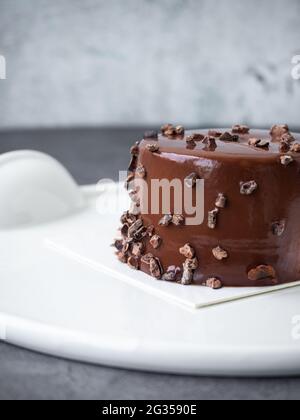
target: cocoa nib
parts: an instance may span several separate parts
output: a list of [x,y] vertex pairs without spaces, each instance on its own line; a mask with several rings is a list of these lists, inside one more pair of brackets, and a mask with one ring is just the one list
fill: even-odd
[[163,135],[169,130],[173,128],[174,128],[172,124],[166,124],[161,127],[161,131]]
[[146,176],[146,172],[145,167],[141,164],[140,163],[137,167],[135,172],[137,177],[141,178],[145,178]]
[[193,248],[192,248],[190,244],[186,244],[181,248],[180,248],[179,252],[188,259],[193,259],[195,256],[195,252]]
[[137,257],[141,257],[143,253],[144,249],[144,246],[142,242],[135,242],[137,243],[133,243],[131,252],[133,256]]
[[219,210],[220,209],[216,208],[215,209],[209,212],[208,215],[208,227],[211,229],[215,229],[217,224],[217,216],[219,212]]
[[152,258],[149,263],[150,267],[149,268],[151,276],[160,280],[163,274],[163,270],[159,259],[157,258]]
[[173,138],[177,136],[176,129],[173,125],[172,127],[171,127],[164,132],[164,136],[171,138]]
[[213,255],[216,259],[220,261],[228,258],[228,252],[220,247],[220,245],[212,250]]
[[141,262],[147,265],[149,265],[151,260],[155,257],[150,253],[145,254],[143,257],[142,255]]
[[161,236],[155,235],[150,239],[150,243],[154,249],[160,248],[158,247],[160,246],[162,241],[160,237]]
[[282,165],[287,166],[292,163],[294,159],[293,160],[292,156],[286,155],[282,156],[281,155],[280,160]]
[[220,279],[216,277],[211,277],[213,278],[208,278],[203,284],[203,286],[205,286],[215,290],[220,289],[224,286],[223,285]]
[[241,125],[237,124],[232,127],[232,133],[237,134],[239,134],[244,135],[249,133],[250,129],[249,127],[245,125]]
[[300,144],[298,143],[296,143],[292,145],[290,151],[293,152],[300,153]]
[[279,151],[282,153],[286,153],[290,151],[290,147],[291,147],[289,142],[285,141],[282,140],[279,145]]
[[195,133],[187,137],[186,141],[197,142],[203,141],[205,137],[203,134],[197,133]]
[[137,218],[136,216],[127,211],[126,212],[125,211],[121,217],[121,223],[124,224],[126,223],[127,224],[130,226],[131,225],[135,222],[136,222]]
[[183,126],[179,125],[175,127],[176,134],[180,136],[183,136],[185,132],[185,130]]
[[147,234],[147,236],[152,237],[154,235],[155,229],[153,225],[149,225],[151,226],[148,226],[146,230]]
[[162,276],[162,280],[169,281],[176,281],[177,279],[178,274],[182,273],[181,272],[181,270],[179,267],[173,266],[169,266],[165,274]]
[[198,267],[198,259],[195,257],[190,259],[189,258],[185,260],[184,264],[183,265],[184,270],[196,270]]
[[128,224],[125,223],[121,228],[120,232],[121,232],[122,237],[125,238],[128,236],[128,232],[129,228]]
[[119,261],[126,264],[128,260],[128,257],[126,253],[121,252],[117,252],[116,254],[118,259],[119,259]]
[[152,131],[148,131],[144,133],[144,138],[145,140],[150,139],[158,139],[158,132],[153,130]]
[[181,280],[181,284],[184,285],[188,285],[192,284],[194,275],[194,270],[184,269],[183,274]]
[[191,188],[193,188],[196,184],[198,180],[199,179],[200,179],[198,175],[196,173],[192,173],[185,178],[185,183],[186,187]]
[[227,199],[226,197],[223,193],[219,193],[217,198],[215,204],[217,208],[225,208],[227,203]]
[[258,187],[257,183],[256,182],[252,180],[253,181],[244,182],[240,182],[240,193],[243,195],[250,195],[256,191]]
[[139,262],[138,258],[134,257],[135,256],[130,256],[127,261],[128,266],[133,269],[138,270],[139,270]]
[[208,132],[208,136],[210,137],[214,137],[218,138],[221,137],[222,133],[221,131],[215,130],[209,130]]
[[257,138],[250,138],[248,142],[249,145],[252,146],[256,146],[261,140]]
[[143,221],[140,219],[137,220],[137,221],[132,224],[128,230],[128,237],[132,238],[143,226]]
[[266,149],[270,147],[269,146],[270,142],[269,141],[255,138],[251,138],[250,140],[249,138],[248,144],[255,147],[260,148]]
[[206,148],[205,149],[209,151],[214,151],[217,147],[216,141],[214,137],[210,136],[207,136],[203,141],[204,144],[206,144]]
[[147,144],[146,148],[148,148],[146,149],[152,153],[156,153],[159,152],[159,148],[158,144],[150,143],[152,144]]
[[196,147],[196,143],[192,136],[188,136],[186,139],[186,142],[189,147]]
[[256,145],[257,148],[261,148],[265,149],[269,148],[270,142],[266,140],[260,140]]
[[271,128],[270,133],[273,139],[279,141],[284,134],[289,133],[289,129],[288,125],[284,124],[286,125],[275,125]]
[[114,247],[119,251],[122,251],[123,247],[123,240],[121,239],[115,239],[113,244],[111,245]]
[[252,281],[255,281],[267,279],[276,279],[276,273],[273,267],[269,265],[260,265],[248,271],[248,279]]
[[185,223],[185,219],[184,216],[180,215],[173,215],[172,220],[172,224],[176,225],[174,226],[179,226],[184,224]]
[[170,138],[180,136],[184,136],[185,130],[183,126],[181,125],[174,126],[171,124],[167,124],[163,126],[162,125],[161,130],[163,135]]
[[173,217],[172,215],[168,214],[166,216],[165,214],[159,222],[159,225],[164,226],[169,226],[171,224]]
[[295,139],[291,133],[289,132],[286,133],[281,136],[281,141],[286,142],[290,144],[294,142],[295,140]]
[[285,220],[280,220],[282,221],[277,221],[272,224],[272,231],[273,235],[278,236],[282,236],[285,230],[286,224]]
[[233,135],[228,132],[223,133],[220,137],[220,140],[228,142],[238,142],[239,140],[239,136],[234,134]]

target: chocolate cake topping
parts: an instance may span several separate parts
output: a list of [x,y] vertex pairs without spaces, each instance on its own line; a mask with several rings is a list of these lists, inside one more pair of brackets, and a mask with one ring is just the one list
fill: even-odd
[[286,142],[290,144],[294,142],[295,140],[295,139],[291,133],[289,132],[286,133],[282,135],[280,140],[284,142]]
[[138,258],[134,257],[135,256],[130,256],[127,261],[128,266],[133,269],[138,270],[139,270],[139,262]]
[[286,155],[282,156],[281,155],[280,160],[282,165],[287,166],[292,163],[294,159],[293,160],[292,156]]
[[177,276],[181,273],[181,269],[179,267],[173,266],[169,266],[166,272],[162,277],[162,280],[169,281],[175,281],[177,280]]
[[219,209],[217,208],[208,213],[208,227],[211,229],[215,229],[217,224],[217,216],[219,212]]
[[248,279],[252,281],[257,281],[267,279],[271,279],[275,280],[276,278],[276,273],[273,267],[269,265],[260,265],[248,271]]
[[197,269],[198,267],[198,260],[195,256],[194,258],[187,258],[184,263],[183,266],[184,270],[192,270],[192,271]]
[[186,244],[181,248],[180,248],[179,252],[188,259],[191,259],[195,257],[195,252],[193,248],[192,248],[190,244]]
[[296,143],[292,145],[290,149],[291,152],[300,153],[300,144],[298,143]]
[[145,178],[146,176],[146,171],[144,166],[140,164],[139,164],[136,169],[135,174],[140,178]]
[[149,263],[150,267],[149,268],[151,276],[157,279],[161,279],[163,272],[162,267],[158,258],[151,258]]
[[157,153],[159,150],[159,146],[157,144],[151,143],[153,144],[147,144],[146,148],[152,153]]
[[128,236],[129,238],[133,238],[136,233],[143,227],[143,223],[141,219],[138,219],[137,221],[132,224],[128,230]]
[[211,277],[213,278],[208,278],[203,285],[210,288],[215,290],[220,289],[224,286],[223,285],[220,279],[215,277]]
[[[137,267],[149,274],[151,261],[151,273],[157,278],[189,284],[202,285],[205,278],[211,281],[211,286],[266,286],[299,280],[300,266],[296,253],[294,257],[291,250],[300,249],[300,242],[298,229],[300,193],[300,141],[300,134],[290,133],[288,126],[277,126],[272,129],[272,138],[268,132],[259,130],[251,130],[251,134],[240,129],[232,130],[200,130],[196,132],[185,132],[186,137],[192,137],[196,147],[187,147],[177,130],[173,137],[159,136],[156,140],[149,138],[134,146],[132,160],[126,183],[127,188],[133,201],[128,212],[124,213],[121,219],[121,238],[114,241],[117,258],[135,268]],[[162,217],[162,227],[158,226],[158,214],[140,214],[139,192],[132,181],[143,176],[149,189],[153,179],[170,179],[177,178],[192,188],[200,177],[205,180],[205,196],[204,209],[208,217],[202,224],[189,225],[182,214],[176,215],[170,214]],[[191,258],[177,252],[182,245],[192,242],[195,255]],[[212,154],[203,141],[206,136],[213,137],[217,147]],[[148,152],[149,143],[154,143],[162,153],[152,154]],[[155,235],[163,239],[161,246],[155,249],[152,245]],[[234,141],[226,133],[239,136],[238,141]],[[152,197],[149,193],[149,210],[152,206]],[[242,197],[253,193],[252,199]],[[170,206],[171,212],[175,207],[171,200]],[[201,264],[198,263],[197,255],[201,256]],[[210,213],[206,205],[212,205]],[[203,203],[197,204],[195,208],[199,208]],[[193,191],[193,200],[197,197]],[[221,218],[218,226],[218,214]],[[153,227],[157,225],[157,233]]]
[[183,272],[183,274],[181,280],[181,284],[184,285],[191,285],[193,281],[194,273],[192,270],[185,269]]
[[209,130],[208,132],[208,136],[211,137],[213,137],[218,138],[222,136],[222,132],[217,130]]
[[177,126],[176,126],[175,130],[177,135],[182,136],[184,135],[185,131],[184,127],[180,125],[179,125]]
[[238,142],[239,140],[239,136],[234,134],[233,136],[232,134],[228,132],[224,132],[220,137],[221,142],[222,141],[229,142]]
[[280,141],[279,148],[279,152],[284,153],[286,153],[290,151],[290,147],[291,147],[289,142],[285,141],[281,140],[283,141]]
[[151,225],[147,227],[146,231],[147,235],[151,238],[154,234],[155,233],[155,229],[153,225]]
[[150,239],[150,243],[154,249],[155,249],[159,248],[161,244],[161,240],[160,236],[156,235],[155,235]]
[[250,195],[256,191],[258,187],[257,183],[256,182],[252,180],[253,181],[244,182],[240,182],[240,193],[243,195]]
[[227,251],[226,251],[219,246],[212,250],[213,255],[216,259],[220,261],[228,258],[228,254]]
[[282,236],[285,230],[286,224],[285,220],[280,220],[282,221],[277,221],[272,224],[272,233],[277,236]]
[[123,240],[121,239],[115,239],[114,243],[111,245],[114,247],[119,251],[121,251],[123,248]]
[[164,215],[160,221],[159,220],[159,225],[164,226],[169,226],[171,224],[173,217],[172,215],[168,214],[169,215]]
[[188,146],[192,147],[196,147],[196,142],[193,138],[193,136],[189,136],[186,138],[186,142]]
[[166,124],[162,126],[161,129],[162,134],[165,135],[167,131],[174,129],[174,126],[171,124]]
[[210,150],[213,151],[217,148],[217,144],[215,138],[211,136],[208,136],[204,138],[203,143],[206,144],[206,150]]
[[270,143],[269,141],[255,138],[250,138],[248,144],[249,142],[249,145],[259,148],[266,149],[268,148]]
[[244,135],[249,133],[250,129],[248,126],[244,125],[237,125],[239,124],[232,126],[232,132],[235,134],[239,134]]
[[284,124],[286,125],[275,125],[271,128],[270,133],[273,139],[273,141],[279,141],[282,137],[284,134],[289,133],[289,129],[288,125]]
[[153,258],[154,260],[154,258],[153,254],[149,253],[148,253],[144,255],[143,255],[141,259],[141,262],[147,265],[150,265],[150,262]]
[[144,244],[141,242],[135,242],[137,243],[133,243],[132,248],[132,252],[133,256],[137,257],[141,257],[143,253],[144,249]]
[[192,139],[196,142],[200,142],[203,141],[206,136],[204,134],[198,133],[194,133],[191,135]]
[[185,220],[184,216],[180,215],[173,215],[172,220],[172,224],[176,225],[174,226],[179,226],[184,225],[185,221]]
[[227,199],[226,197],[223,193],[219,193],[217,198],[215,204],[217,208],[225,208],[227,203]]

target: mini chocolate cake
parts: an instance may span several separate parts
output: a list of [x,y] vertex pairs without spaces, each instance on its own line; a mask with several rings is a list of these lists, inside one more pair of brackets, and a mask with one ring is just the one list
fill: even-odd
[[[204,285],[215,289],[225,286],[266,286],[298,281],[300,277],[300,135],[291,133],[286,125],[275,126],[269,131],[250,130],[245,126],[238,125],[228,130],[198,130],[186,133],[182,126],[165,125],[160,134],[153,132],[146,133],[143,140],[132,147],[131,152],[132,156],[126,186],[133,201],[131,209],[122,216],[121,238],[115,241],[118,259],[134,269],[139,269],[157,279],[185,284]],[[204,180],[204,223],[192,226],[186,224],[186,214],[173,214],[172,204],[170,214],[139,214],[140,200],[139,189],[134,186],[134,179],[144,179],[149,186],[152,179],[166,179],[170,181],[176,178],[193,190],[198,179]]]

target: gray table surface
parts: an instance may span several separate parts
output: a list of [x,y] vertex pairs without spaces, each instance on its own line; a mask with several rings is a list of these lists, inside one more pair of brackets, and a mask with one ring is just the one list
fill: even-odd
[[[4,343],[0,343],[0,399],[96,399],[100,400],[121,399],[194,399],[265,399],[269,400],[288,399],[300,399],[300,378],[245,379],[229,378],[215,378],[183,376],[137,372],[91,365],[58,359],[15,347]],[[141,136],[143,129],[75,129],[73,130],[21,131],[17,132],[0,132],[0,153],[20,149],[30,149],[39,150],[50,154],[62,162],[80,184],[94,183],[103,177],[117,179],[119,169],[126,169],[128,162],[128,147]]]

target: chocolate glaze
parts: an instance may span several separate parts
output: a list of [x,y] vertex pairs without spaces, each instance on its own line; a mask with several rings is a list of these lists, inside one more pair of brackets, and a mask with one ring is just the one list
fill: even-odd
[[[149,152],[146,146],[154,140],[142,140],[137,163],[145,167],[147,173],[146,182],[150,182],[152,178],[159,179],[169,179],[178,178],[183,181],[187,176],[194,172],[205,181],[205,219],[203,224],[198,226],[159,226],[159,221],[163,215],[142,215],[145,226],[154,225],[156,234],[163,240],[159,249],[154,249],[147,240],[145,252],[150,252],[159,259],[165,271],[170,266],[182,267],[185,259],[179,252],[179,248],[189,242],[195,250],[200,265],[194,274],[194,284],[203,284],[207,278],[216,277],[220,279],[224,286],[263,286],[298,281],[300,276],[300,154],[290,153],[294,160],[290,165],[284,166],[280,162],[279,144],[277,140],[272,139],[268,131],[251,130],[249,134],[239,136],[239,142],[225,142],[216,138],[216,147],[209,151],[204,143],[198,141],[192,149],[186,142],[186,137],[194,133],[208,134],[208,130],[198,130],[191,132],[186,132],[184,137],[176,138],[158,137],[159,154]],[[217,229],[209,229],[207,225],[207,213],[215,208],[215,202],[219,193],[223,193],[227,198],[227,206],[219,211]],[[276,279],[249,280],[247,272],[260,265],[270,265],[276,270]],[[255,180],[259,188],[249,196],[240,194],[240,182]],[[258,148],[248,145],[249,139],[254,137],[271,142],[268,149]],[[213,255],[212,250],[218,246],[228,251],[228,258],[219,261]],[[271,225],[280,221],[286,221],[285,231],[281,236],[275,235]],[[300,134],[293,134],[296,142],[300,142]],[[141,269],[149,274],[147,265],[142,264]],[[231,129],[221,130],[231,132]]]

